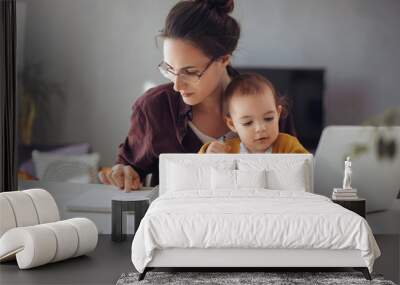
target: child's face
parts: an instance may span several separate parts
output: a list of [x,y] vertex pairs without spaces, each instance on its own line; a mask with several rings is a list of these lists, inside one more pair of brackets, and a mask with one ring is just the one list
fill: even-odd
[[226,117],[227,124],[232,131],[237,132],[242,142],[250,153],[263,153],[270,147],[277,138],[279,133],[279,119],[282,107],[280,105],[276,106],[275,100],[271,90],[269,87],[265,87],[265,90],[263,94],[250,95],[246,96],[233,96],[230,103],[229,108],[230,117]]

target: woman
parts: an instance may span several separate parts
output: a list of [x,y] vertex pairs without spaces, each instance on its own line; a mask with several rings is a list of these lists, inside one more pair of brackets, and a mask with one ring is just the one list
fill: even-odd
[[[132,108],[131,125],[128,136],[119,147],[117,161],[110,171],[104,171],[99,173],[100,180],[105,184],[112,184],[127,192],[139,188],[145,176],[150,173],[154,174],[158,183],[158,156],[162,153],[197,153],[203,144],[224,136],[230,132],[223,119],[221,104],[222,95],[231,78],[238,74],[230,65],[231,56],[236,48],[240,35],[240,28],[238,22],[228,14],[234,9],[234,0],[198,0],[179,2],[172,8],[167,17],[161,36],[163,40],[163,60],[159,66],[161,73],[173,82],[150,89],[142,96],[137,99]],[[218,146],[223,149],[225,145]]]

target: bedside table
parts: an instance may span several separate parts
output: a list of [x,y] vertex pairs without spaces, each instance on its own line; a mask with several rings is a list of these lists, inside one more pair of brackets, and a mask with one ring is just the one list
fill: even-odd
[[146,212],[150,204],[158,195],[158,187],[152,188],[148,187],[144,187],[139,190],[134,191],[127,193],[122,192],[112,198],[112,232],[111,236],[113,241],[119,242],[125,240],[127,234],[123,234],[122,231],[123,213],[127,211],[134,211],[135,215],[135,233],[138,228],[140,223]]
[[343,207],[356,213],[364,218],[366,217],[366,199],[362,198],[356,198],[358,199],[350,200],[346,200],[332,199],[333,202],[342,206]]

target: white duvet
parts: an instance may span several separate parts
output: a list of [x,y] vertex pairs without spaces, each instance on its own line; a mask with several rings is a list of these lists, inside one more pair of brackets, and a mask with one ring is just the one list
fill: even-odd
[[166,193],[154,201],[149,208],[139,227],[132,244],[132,261],[136,269],[141,273],[152,258],[155,249],[176,248],[272,248],[331,249],[359,249],[367,267],[371,273],[374,261],[380,255],[380,251],[373,236],[370,228],[365,219],[354,213],[334,203],[326,197],[305,192],[293,191],[283,191],[260,189],[249,189],[222,194],[218,197],[204,194],[200,196],[197,191],[187,191]]

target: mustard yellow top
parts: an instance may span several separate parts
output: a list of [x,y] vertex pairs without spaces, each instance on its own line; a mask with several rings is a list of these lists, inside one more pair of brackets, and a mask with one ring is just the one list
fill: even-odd
[[[276,140],[272,145],[272,153],[309,153],[301,144],[296,137],[289,135],[285,133],[279,133],[279,134]],[[231,147],[228,153],[240,153],[240,145],[241,141],[240,138],[232,138],[234,139],[229,139],[223,142]],[[201,148],[198,153],[205,153],[210,143],[205,143]]]

